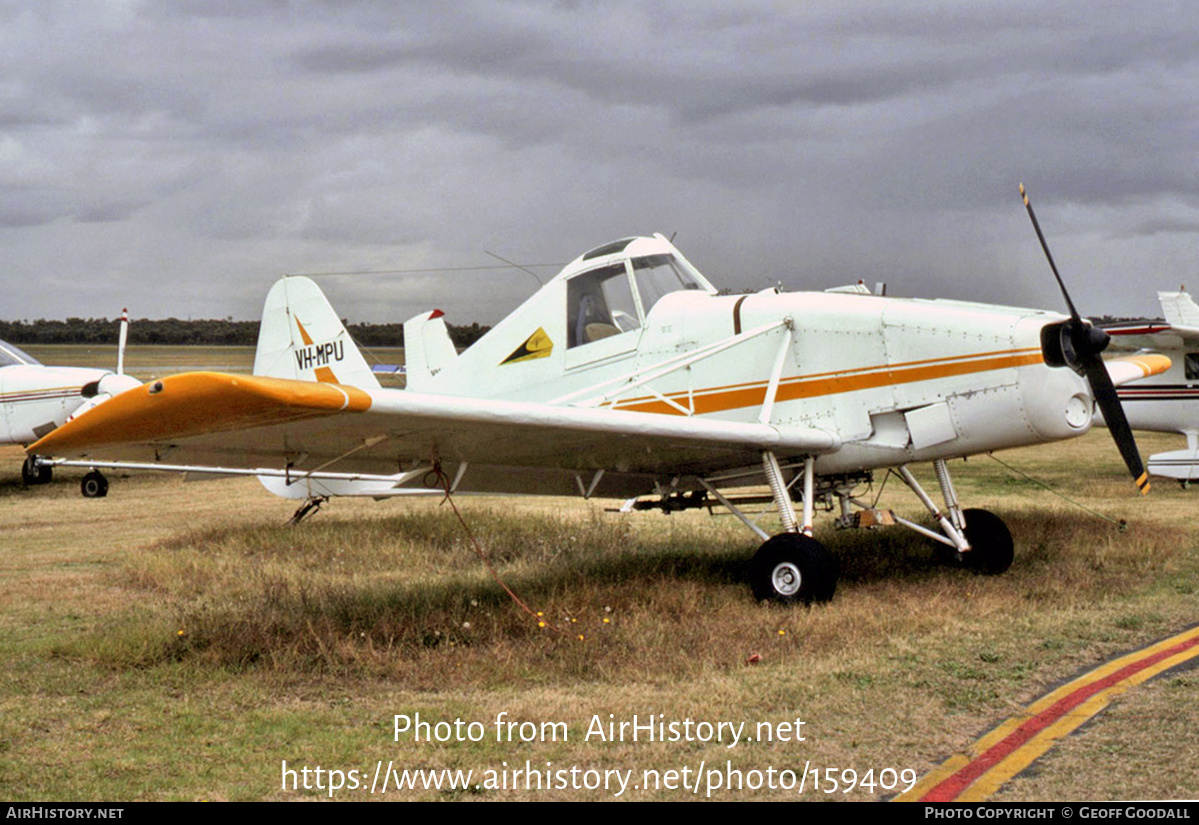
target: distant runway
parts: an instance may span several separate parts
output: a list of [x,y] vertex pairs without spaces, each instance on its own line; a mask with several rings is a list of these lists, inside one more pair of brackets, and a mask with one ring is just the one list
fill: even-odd
[[1011,778],[1027,767],[1062,739],[1101,711],[1116,697],[1130,688],[1199,656],[1199,625],[1182,633],[1111,661],[1062,686],[1043,697],[978,740],[963,753],[956,754],[919,781],[911,790],[897,797],[893,801],[926,802],[981,802],[995,793]]

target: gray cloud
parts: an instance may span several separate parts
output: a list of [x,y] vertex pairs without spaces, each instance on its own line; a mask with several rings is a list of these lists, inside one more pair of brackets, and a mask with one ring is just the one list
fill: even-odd
[[[888,281],[893,292],[1057,306],[1058,297],[1015,192],[1018,181],[1028,184],[1063,271],[1080,279],[1078,302],[1092,313],[1154,313],[1154,290],[1181,282],[1194,266],[1199,212],[1195,147],[1199,30],[1189,6],[1176,2],[851,4],[750,2],[463,2],[450,7],[396,2],[152,3],[95,0],[0,9],[0,243],[5,255],[6,311],[13,317],[113,314],[126,303],[143,315],[255,317],[270,282],[278,273],[488,265],[487,249],[521,261],[564,261],[605,240],[637,232],[673,231],[688,257],[724,286],[822,287],[858,279]],[[436,304],[458,321],[494,321],[534,287],[524,273],[333,278],[328,290],[344,316],[367,320],[399,320]]]

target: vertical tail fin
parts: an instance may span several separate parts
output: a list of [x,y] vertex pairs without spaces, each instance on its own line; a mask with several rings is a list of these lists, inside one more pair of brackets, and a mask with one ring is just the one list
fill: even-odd
[[364,388],[378,387],[379,383],[350,337],[342,322],[317,285],[306,277],[283,277],[272,287],[265,301],[253,371],[255,375],[342,384]]
[[453,363],[457,357],[457,352],[451,340],[440,309],[418,315],[404,323],[404,339],[407,389],[422,391],[429,389],[429,383],[436,374]]
[[1180,327],[1199,328],[1199,309],[1185,290],[1177,292],[1159,292],[1158,295],[1165,319],[1171,326]]

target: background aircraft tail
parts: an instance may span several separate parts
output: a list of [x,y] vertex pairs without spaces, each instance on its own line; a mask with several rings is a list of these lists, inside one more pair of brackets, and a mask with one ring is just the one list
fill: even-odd
[[272,287],[265,301],[254,366],[255,375],[339,384],[367,388],[380,386],[340,319],[318,286],[310,278],[298,277],[283,277]]
[[451,340],[441,310],[433,310],[420,314],[404,323],[405,358],[407,389],[423,391],[429,388],[429,383],[436,374],[456,360],[458,353]]
[[1159,292],[1158,296],[1166,322],[1175,327],[1194,328],[1199,328],[1199,308],[1186,291],[1177,292]]

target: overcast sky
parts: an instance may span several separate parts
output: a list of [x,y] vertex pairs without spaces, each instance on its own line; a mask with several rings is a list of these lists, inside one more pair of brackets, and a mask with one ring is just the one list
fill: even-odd
[[[1156,290],[1199,285],[1199,15],[1190,2],[929,2],[748,2],[744,0],[400,2],[3,0],[0,4],[0,234],[3,319],[116,316],[126,304],[134,317],[258,317],[266,290],[283,273],[478,267],[496,263],[488,251],[523,264],[564,263],[591,247],[626,235],[663,231],[717,286],[817,289],[858,280],[888,282],[889,293],[1059,308],[1063,307],[1019,198],[1017,184],[1024,181],[1075,301],[1084,314],[1157,315]],[[357,321],[400,321],[434,306],[456,323],[495,322],[537,288],[533,277],[518,270],[327,277],[320,281],[342,315]]]

